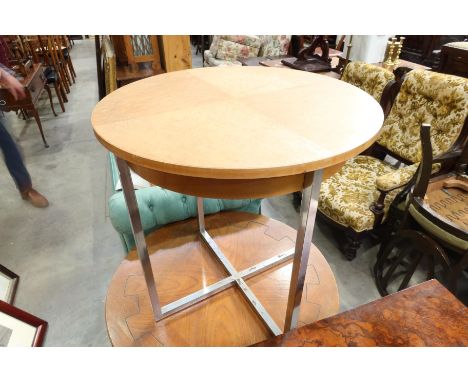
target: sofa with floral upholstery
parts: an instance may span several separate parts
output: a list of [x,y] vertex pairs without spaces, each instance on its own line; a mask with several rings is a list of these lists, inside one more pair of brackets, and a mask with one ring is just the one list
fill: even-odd
[[291,35],[215,35],[209,49],[204,52],[205,65],[210,66],[223,66],[242,65],[238,58],[259,57],[276,56],[287,55],[291,39]]
[[[367,155],[360,155],[346,162],[342,169],[322,183],[319,200],[319,210],[322,217],[345,231],[346,240],[342,248],[345,255],[349,260],[354,258],[361,242],[363,234],[377,229],[386,219],[390,204],[413,178],[421,159],[420,125],[424,123],[431,124],[431,138],[433,153],[435,157],[446,153],[457,143],[466,138],[468,106],[468,80],[460,77],[422,70],[413,70],[407,74],[388,116],[384,122],[380,136]],[[389,154],[403,165],[395,166],[384,160],[385,154]]]

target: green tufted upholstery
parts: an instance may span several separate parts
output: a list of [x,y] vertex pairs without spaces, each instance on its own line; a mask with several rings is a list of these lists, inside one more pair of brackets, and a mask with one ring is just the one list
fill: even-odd
[[[185,195],[167,190],[160,187],[150,187],[135,191],[138,204],[143,228],[145,235],[166,224],[187,219],[197,215],[196,198],[192,196]],[[135,245],[131,228],[128,212],[123,193],[120,191],[113,194],[108,201],[110,218],[114,227],[121,236],[126,251],[131,250]],[[255,213],[260,213],[260,207],[261,199],[224,200],[222,199],[204,199],[204,206],[205,214],[210,214],[219,212],[225,210],[234,210]],[[109,159],[113,185],[114,189],[119,178],[119,174],[114,155],[109,152]]]

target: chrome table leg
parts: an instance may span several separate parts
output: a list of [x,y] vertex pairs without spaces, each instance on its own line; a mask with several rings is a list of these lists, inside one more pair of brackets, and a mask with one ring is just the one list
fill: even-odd
[[128,166],[125,160],[116,158],[121,180],[122,187],[129,214],[132,230],[134,237],[137,251],[142,267],[149,295],[154,316],[156,321],[160,320],[162,315],[159,299],[148,253],[139,211],[133,184]]
[[315,222],[318,205],[318,201],[323,171],[319,170],[312,173],[306,173],[304,180],[304,184],[302,200],[300,212],[300,225],[297,234],[294,259],[289,292],[284,331],[284,333],[296,327],[298,319],[305,278]]

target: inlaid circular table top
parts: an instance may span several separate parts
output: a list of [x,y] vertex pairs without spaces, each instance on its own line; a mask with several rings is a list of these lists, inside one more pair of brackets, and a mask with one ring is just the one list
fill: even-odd
[[96,137],[104,146],[119,157],[133,164],[162,173],[201,178],[220,179],[254,179],[290,176],[336,165],[360,153],[374,142],[383,122],[383,113],[379,104],[367,93],[345,82],[319,75],[301,71],[259,67],[217,67],[186,70],[158,75],[127,85],[111,93],[98,103],[92,114],[92,123]]
[[[266,327],[237,287],[232,286],[180,312],[155,322],[141,267],[134,249],[122,262],[113,277],[108,290],[105,309],[108,332],[113,346],[248,346],[273,337]],[[167,304],[202,288],[209,286],[228,275],[198,238],[197,222],[192,219],[168,225],[149,234],[147,240],[151,262],[162,304]],[[259,215],[232,211],[206,216],[207,227],[221,249],[236,269],[243,270],[295,246],[296,231],[284,223]],[[336,282],[329,264],[317,248],[312,244],[305,278],[298,327],[337,314],[339,307],[339,296]],[[245,281],[279,326],[283,329],[292,268],[292,259],[250,278]]]

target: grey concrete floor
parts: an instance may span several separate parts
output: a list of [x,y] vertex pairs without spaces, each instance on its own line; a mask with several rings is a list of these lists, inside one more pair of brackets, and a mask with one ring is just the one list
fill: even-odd
[[[48,209],[35,209],[21,199],[4,165],[0,163],[0,263],[21,275],[15,305],[48,321],[49,327],[45,342],[45,346],[109,346],[104,316],[104,301],[110,280],[118,265],[125,255],[119,239],[108,218],[107,200],[110,195],[110,177],[105,149],[94,138],[90,122],[91,112],[98,100],[94,50],[94,40],[77,41],[71,53],[77,74],[77,82],[72,86],[65,113],[61,113],[56,102],[57,117],[52,116],[46,95],[41,98],[40,114],[50,148],[44,148],[34,121],[24,121],[12,113],[7,114],[4,121],[22,149],[35,187],[46,195],[50,202]],[[313,240],[328,260],[337,280],[341,303],[340,309],[345,310],[379,298],[370,270],[373,265],[377,248],[366,241],[356,260],[347,262],[341,254],[329,228],[317,222]],[[263,200],[262,208],[264,214],[297,228],[298,215],[292,206],[291,195]],[[193,58],[194,67],[201,66],[201,54]]]
[[90,122],[91,111],[98,100],[94,45],[94,40],[77,41],[71,52],[77,76],[76,83],[71,88],[65,114],[61,112],[58,103],[54,105],[59,116],[53,117],[46,94],[42,95],[39,113],[50,148],[44,148],[34,120],[25,121],[8,112],[5,117],[9,131],[16,139],[24,154],[26,164],[31,174],[34,186],[50,200],[50,206],[45,209],[35,209],[20,198],[15,186],[4,165],[0,163],[1,214],[0,219],[0,263],[21,276],[15,301],[15,305],[50,322],[45,345],[54,346],[109,346],[104,316],[104,303],[107,287],[114,271],[124,256],[123,248],[108,218],[106,209],[109,185],[109,178],[106,151],[94,137]]

